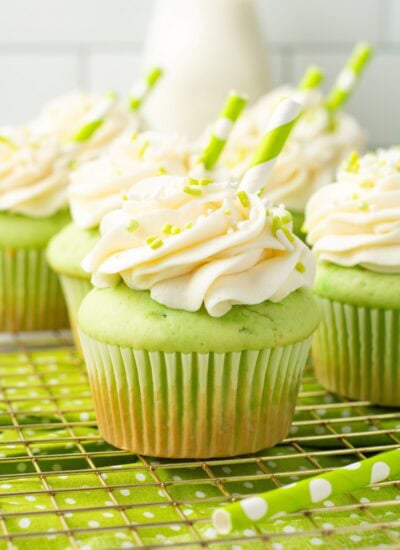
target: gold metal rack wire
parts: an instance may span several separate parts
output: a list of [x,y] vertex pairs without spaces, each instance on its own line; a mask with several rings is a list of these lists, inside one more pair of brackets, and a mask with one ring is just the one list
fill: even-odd
[[213,508],[258,492],[280,487],[297,480],[400,446],[400,410],[373,407],[367,402],[346,401],[328,393],[316,382],[310,369],[305,372],[291,433],[281,445],[254,455],[204,460],[169,460],[153,459],[113,448],[102,439],[97,431],[84,364],[72,345],[68,332],[0,336],[0,548],[65,548],[82,549],[138,547],[156,549],[168,545],[178,548],[246,549],[269,548],[276,550],[291,548],[400,548],[400,481],[392,480],[372,486],[365,492],[349,494],[311,510],[293,514],[270,523],[220,538],[211,526],[210,519]]

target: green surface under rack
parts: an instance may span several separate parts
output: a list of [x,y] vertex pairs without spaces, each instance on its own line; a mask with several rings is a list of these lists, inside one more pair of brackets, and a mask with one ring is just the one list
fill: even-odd
[[400,481],[392,480],[326,501],[318,508],[286,516],[228,536],[218,536],[209,520],[215,508],[236,499],[275,488],[367,457],[377,452],[400,447],[400,410],[371,407],[367,402],[348,402],[328,393],[316,382],[310,369],[305,372],[293,424],[288,438],[279,446],[251,455],[234,458],[202,460],[164,460],[141,456],[113,448],[101,438],[97,430],[84,364],[70,343],[68,334],[2,335],[0,342],[0,548],[59,549],[79,548],[84,550],[135,547],[158,548],[168,545],[174,548],[249,549],[268,548],[276,550],[318,548],[400,548]]

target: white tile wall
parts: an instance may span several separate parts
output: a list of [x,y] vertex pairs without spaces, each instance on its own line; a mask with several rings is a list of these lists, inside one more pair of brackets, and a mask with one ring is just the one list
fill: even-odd
[[[154,0],[0,0],[0,123],[19,123],[34,115],[46,100],[75,86],[84,86],[91,90],[117,89],[122,92],[127,90],[139,71],[143,41]],[[353,43],[361,39],[373,41],[377,53],[372,65],[349,106],[366,126],[370,134],[372,145],[385,145],[400,142],[400,0],[257,0],[260,23],[270,51],[270,66],[275,84],[285,81],[297,81],[307,63],[319,63],[326,71],[329,84],[345,59]]]

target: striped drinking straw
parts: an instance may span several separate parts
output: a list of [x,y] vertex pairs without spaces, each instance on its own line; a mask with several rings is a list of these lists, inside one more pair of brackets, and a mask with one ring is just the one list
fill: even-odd
[[367,43],[358,43],[355,47],[345,66],[338,76],[334,85],[328,95],[325,102],[326,107],[330,113],[333,113],[340,109],[350,97],[364,69],[371,58],[373,53],[371,45]]
[[118,98],[117,94],[114,92],[108,92],[101,97],[99,99],[88,113],[86,117],[86,120],[77,132],[72,136],[72,142],[81,143],[88,141],[92,136],[104,122],[105,118],[117,102]]
[[335,496],[354,491],[385,480],[389,478],[396,480],[400,475],[400,449],[378,454],[368,459],[316,476],[264,493],[241,500],[214,511],[213,516],[213,522],[217,531],[222,534],[227,534],[236,529],[245,529],[260,521],[267,521],[281,515],[311,508]]
[[149,95],[163,74],[163,70],[159,67],[154,67],[145,75],[143,79],[134,85],[131,91],[129,98],[129,103],[130,107],[134,112],[140,109],[143,103]]
[[234,91],[231,91],[222,109],[218,118],[213,127],[208,143],[205,148],[203,153],[199,160],[203,165],[206,170],[211,170],[217,162],[224,148],[230,133],[235,123],[239,117],[247,103],[247,97]]
[[317,88],[321,83],[324,79],[324,74],[320,68],[315,65],[310,65],[306,70],[298,86],[298,90],[303,91]]
[[267,129],[257,148],[250,166],[244,175],[238,190],[251,193],[256,193],[262,189],[266,182],[279,155],[282,150],[291,131],[298,119],[301,111],[301,105],[292,99],[283,99],[274,112]]

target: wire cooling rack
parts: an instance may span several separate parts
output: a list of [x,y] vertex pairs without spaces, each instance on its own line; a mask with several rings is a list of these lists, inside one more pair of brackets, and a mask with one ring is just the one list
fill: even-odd
[[113,448],[102,439],[97,431],[84,364],[72,346],[68,333],[46,334],[42,333],[0,337],[0,548],[92,549],[142,547],[155,549],[169,545],[175,548],[249,549],[270,548],[274,550],[306,548],[400,548],[400,482],[392,480],[327,501],[317,508],[283,517],[256,527],[222,537],[217,535],[210,522],[213,509],[236,499],[283,486],[294,481],[363,459],[377,452],[400,447],[400,410],[371,407],[367,402],[348,402],[328,393],[316,382],[310,369],[305,372],[294,421],[288,438],[279,446],[253,455],[216,460],[155,460]]

